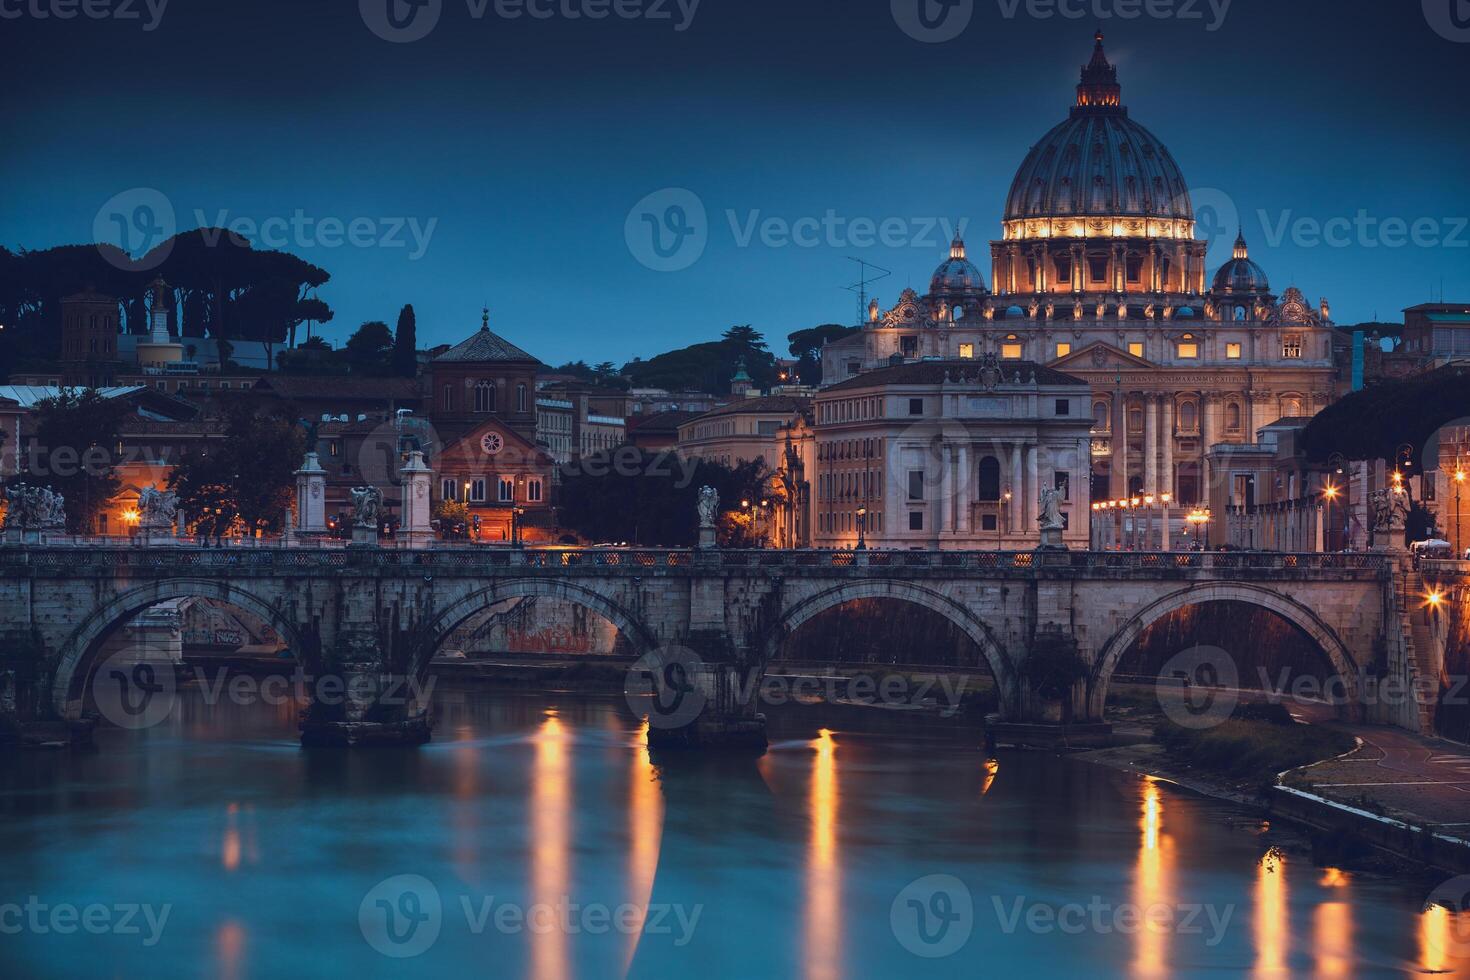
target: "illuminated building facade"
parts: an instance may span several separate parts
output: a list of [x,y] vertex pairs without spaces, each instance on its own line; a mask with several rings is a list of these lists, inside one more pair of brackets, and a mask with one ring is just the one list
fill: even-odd
[[923,296],[907,288],[890,310],[873,301],[863,330],[823,349],[824,377],[832,384],[900,362],[982,359],[1034,362],[1084,380],[1091,388],[1093,496],[1099,499],[1168,492],[1185,505],[1206,499],[1208,447],[1218,443],[1252,443],[1261,427],[1283,417],[1311,416],[1335,397],[1331,323],[1326,300],[1313,307],[1295,286],[1277,296],[1241,234],[1228,261],[1210,275],[1207,241],[1197,237],[1195,207],[1180,168],[1164,145],[1128,115],[1115,67],[1108,62],[1100,34],[1068,117],[1039,140],[1021,164],[1005,202],[1001,238],[990,243],[992,291],[959,236]]

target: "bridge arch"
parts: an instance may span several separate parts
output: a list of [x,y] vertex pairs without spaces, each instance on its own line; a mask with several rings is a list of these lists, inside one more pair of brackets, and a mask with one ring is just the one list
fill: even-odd
[[456,600],[433,615],[425,632],[428,640],[427,648],[418,651],[412,667],[415,676],[422,676],[435,653],[449,635],[471,617],[490,606],[510,599],[535,597],[558,599],[584,607],[608,620],[631,643],[635,657],[656,648],[658,641],[637,616],[617,601],[593,589],[560,580],[545,578],[535,578],[499,582],[487,588],[476,590]]
[[1014,672],[1004,648],[984,622],[962,603],[941,593],[911,582],[891,579],[851,581],[802,599],[785,609],[777,623],[767,633],[760,651],[763,665],[772,662],[780,652],[781,643],[812,618],[848,602],[869,599],[888,599],[912,603],[937,613],[962,630],[978,647],[995,680],[1000,693],[1002,710],[1007,712],[1014,703]]
[[1097,659],[1089,685],[1088,697],[1089,717],[1102,719],[1111,678],[1121,658],[1148,627],[1181,609],[1214,601],[1230,601],[1246,603],[1275,613],[1307,635],[1328,659],[1346,687],[1349,714],[1360,712],[1359,685],[1359,668],[1347,647],[1334,631],[1312,610],[1298,601],[1271,589],[1239,582],[1222,582],[1206,584],[1194,584],[1159,598],[1131,617],[1105,645]]
[[296,625],[286,617],[281,609],[225,579],[160,579],[115,595],[92,611],[62,644],[52,688],[52,705],[61,717],[75,718],[80,712],[85,684],[102,641],[125,622],[159,603],[177,599],[208,598],[233,605],[268,623],[280,633],[299,657],[302,642]]

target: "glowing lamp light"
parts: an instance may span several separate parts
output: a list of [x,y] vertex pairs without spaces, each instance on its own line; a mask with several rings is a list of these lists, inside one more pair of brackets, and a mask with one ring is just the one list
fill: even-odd
[[1328,501],[1335,500],[1340,490],[1334,485],[1329,483],[1323,487],[1322,494]]
[[1431,608],[1437,608],[1443,604],[1444,600],[1444,596],[1442,592],[1435,590],[1428,593],[1425,598],[1425,605]]
[[139,512],[135,509],[129,509],[124,512],[122,516],[124,521],[129,524],[137,524],[140,520]]
[[1462,483],[1465,481],[1465,472],[1462,470],[1457,470],[1454,475],[1455,482]]

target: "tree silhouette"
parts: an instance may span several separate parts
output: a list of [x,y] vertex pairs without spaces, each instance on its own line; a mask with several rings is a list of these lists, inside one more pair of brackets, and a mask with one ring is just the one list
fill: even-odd
[[418,365],[417,361],[416,318],[413,308],[411,304],[404,306],[400,312],[395,330],[392,357],[392,365],[396,375],[412,378],[416,376]]

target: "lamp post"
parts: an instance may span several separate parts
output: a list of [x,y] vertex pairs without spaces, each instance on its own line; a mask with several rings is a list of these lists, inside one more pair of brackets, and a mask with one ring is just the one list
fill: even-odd
[[1463,556],[1461,530],[1461,489],[1465,481],[1466,475],[1457,458],[1456,469],[1454,474],[1455,488],[1455,557],[1458,558]]
[[1171,551],[1170,505],[1172,501],[1172,493],[1166,492],[1160,495],[1160,501],[1162,509],[1161,538],[1161,550],[1165,552]]
[[525,509],[518,505],[512,507],[511,514],[512,546],[515,548],[523,548],[521,525],[521,519],[525,513]]
[[1333,533],[1333,506],[1339,493],[1337,486],[1329,482],[1323,487],[1322,494],[1324,507],[1325,529],[1324,539],[1322,547],[1322,551],[1337,550],[1329,546],[1336,542]]
[[1009,522],[1009,506],[1013,496],[1012,486],[1006,483],[1002,495],[1002,513],[997,515],[996,527],[997,531],[997,551],[1002,550],[1002,521]]
[[857,512],[857,519],[858,539],[857,550],[862,551],[866,550],[865,533],[865,527],[867,512],[867,507],[860,507]]

